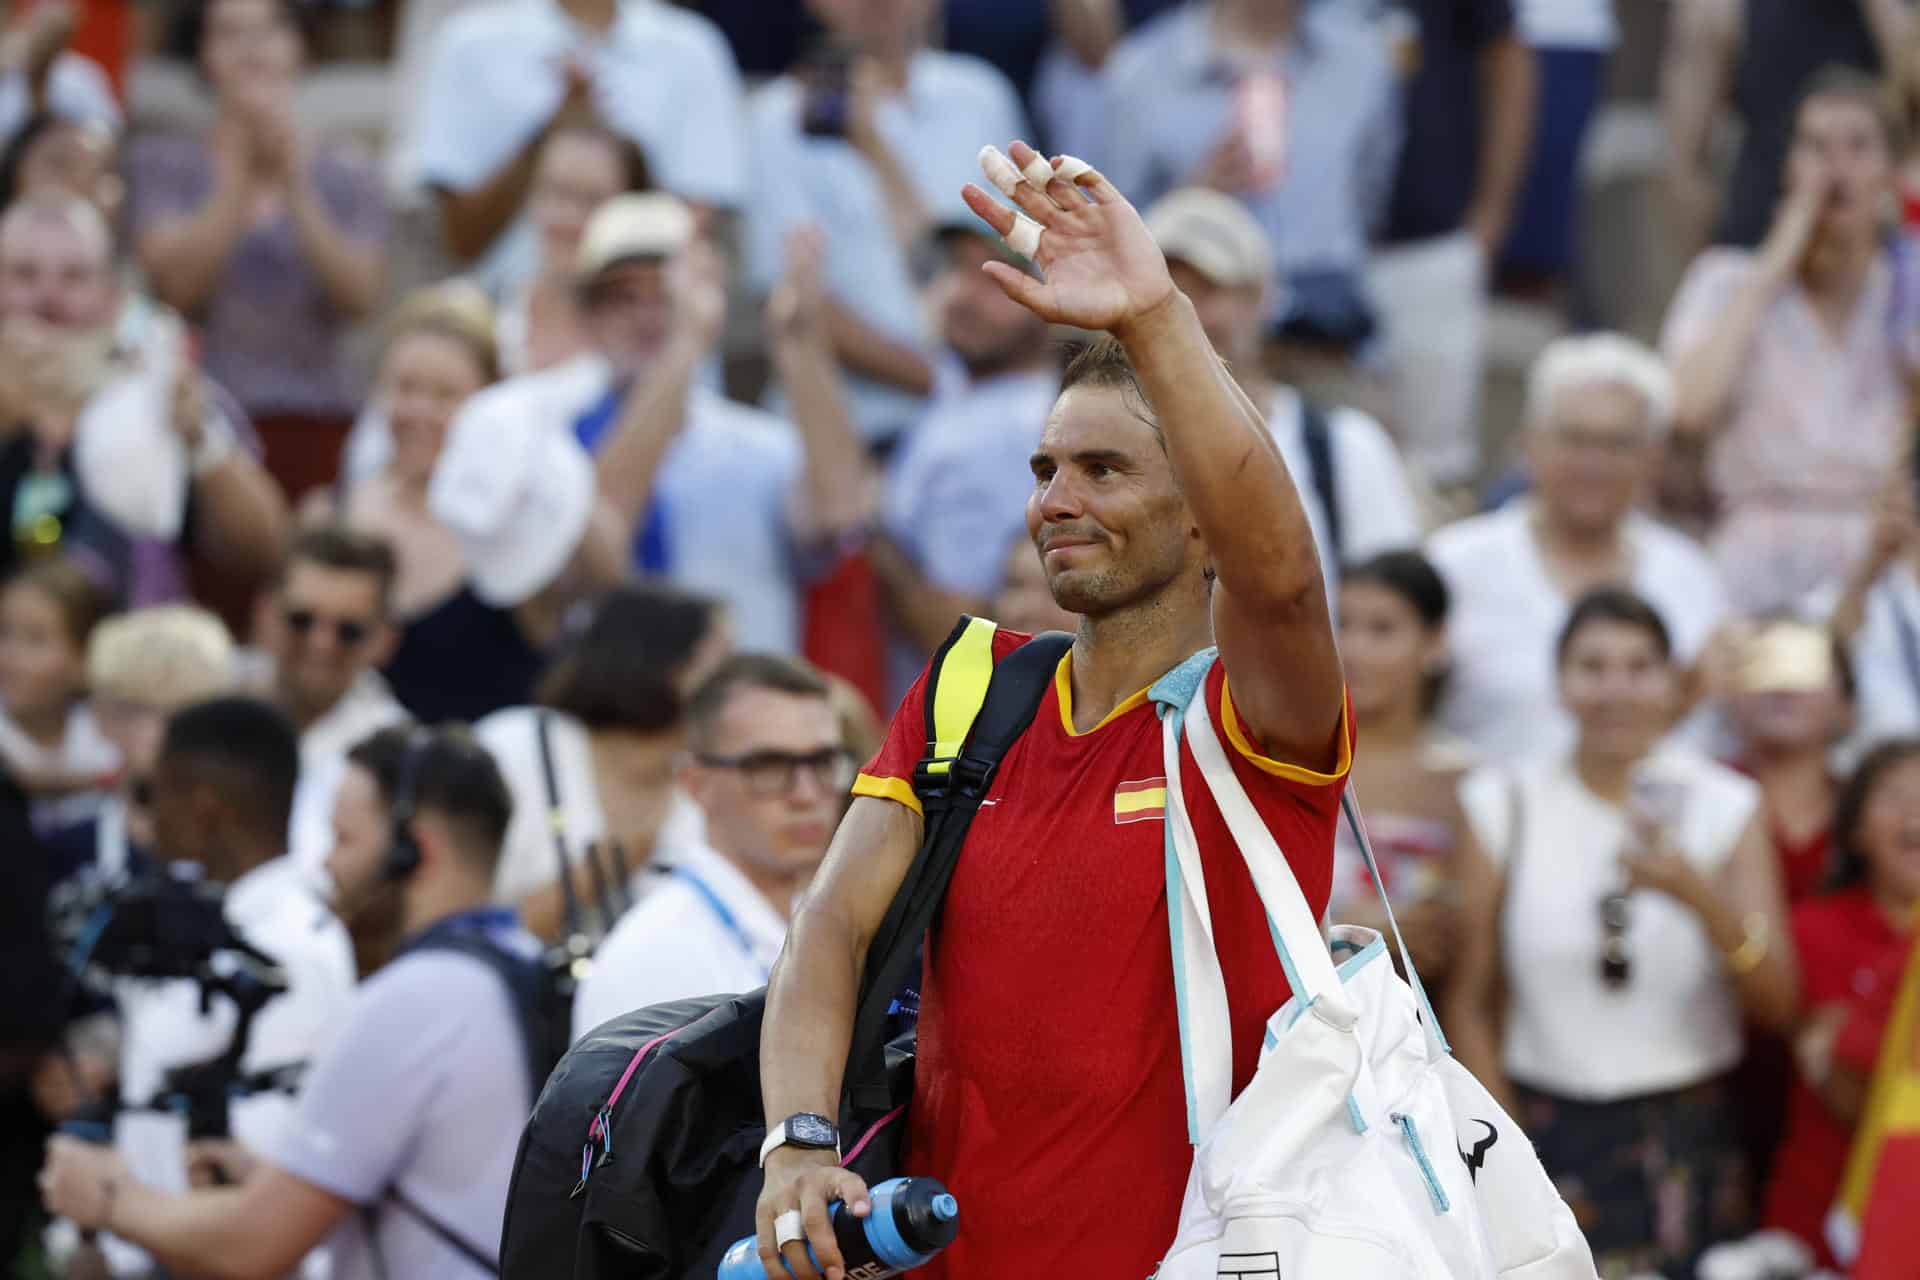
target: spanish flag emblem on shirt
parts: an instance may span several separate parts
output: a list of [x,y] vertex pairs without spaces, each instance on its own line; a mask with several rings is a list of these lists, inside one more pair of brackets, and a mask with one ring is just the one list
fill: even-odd
[[1120,824],[1151,820],[1164,820],[1167,794],[1166,780],[1163,776],[1148,779],[1122,782],[1114,792],[1114,822]]

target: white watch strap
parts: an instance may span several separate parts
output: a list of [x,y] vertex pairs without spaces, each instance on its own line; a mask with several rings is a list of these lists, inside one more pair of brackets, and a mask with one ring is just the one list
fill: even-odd
[[[788,1127],[790,1121],[783,1121],[769,1131],[761,1146],[759,1156],[759,1164],[763,1168],[767,1158],[776,1150],[789,1144]],[[833,1149],[837,1157],[840,1149],[837,1144]],[[824,1150],[826,1148],[808,1148]]]

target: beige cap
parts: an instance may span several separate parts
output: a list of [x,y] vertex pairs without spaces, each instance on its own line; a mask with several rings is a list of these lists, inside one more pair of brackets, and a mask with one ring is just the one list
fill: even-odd
[[1186,263],[1218,286],[1235,288],[1266,285],[1272,270],[1272,251],[1263,228],[1236,198],[1207,188],[1187,188],[1170,193],[1149,207],[1143,218],[1166,258]]
[[694,236],[695,224],[691,209],[676,196],[660,192],[621,194],[602,203],[590,218],[576,254],[575,275],[585,282],[620,263],[636,259],[670,258],[684,248]]

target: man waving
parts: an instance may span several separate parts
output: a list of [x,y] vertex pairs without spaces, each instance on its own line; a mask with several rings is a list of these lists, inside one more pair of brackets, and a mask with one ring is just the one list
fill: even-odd
[[[1146,691],[1159,677],[1210,644],[1220,649],[1203,689],[1232,761],[1317,914],[1328,899],[1333,831],[1353,743],[1325,592],[1306,513],[1263,419],[1219,361],[1136,210],[1097,172],[1017,143],[982,160],[1024,220],[972,185],[963,194],[973,211],[1036,264],[1039,279],[1000,261],[984,266],[1004,291],[1048,321],[1107,334],[1071,365],[1033,457],[1027,522],[1055,599],[1084,622],[1030,728],[1009,752],[971,829],[925,964],[908,1171],[944,1179],[965,1208],[960,1240],[922,1271],[928,1278],[1058,1276],[1140,1280],[1172,1241],[1190,1159],[1170,945],[1162,838],[1166,789],[1160,729]],[[909,779],[924,749],[924,674],[897,714],[885,745],[856,782],[854,800],[772,978],[761,1052],[767,1125],[795,1138],[769,1154],[757,1226],[769,1276],[845,1278],[825,1209],[835,1199],[864,1214],[868,1192],[799,1116],[835,1115],[865,951],[920,844],[923,818]],[[1182,746],[1183,782],[1201,853],[1232,1020],[1235,1094],[1252,1078],[1266,1020],[1290,995],[1257,894],[1188,747]],[[1001,632],[996,658],[1025,638]]]

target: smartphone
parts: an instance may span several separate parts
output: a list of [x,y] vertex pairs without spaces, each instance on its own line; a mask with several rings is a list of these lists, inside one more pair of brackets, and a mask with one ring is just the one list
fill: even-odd
[[804,136],[824,138],[843,138],[847,135],[851,110],[851,86],[854,52],[851,47],[836,41],[825,41],[813,49],[800,68],[800,77],[803,87],[801,126]]
[[1633,770],[1629,780],[1628,809],[1631,816],[1637,821],[1665,832],[1671,832],[1679,823],[1684,813],[1687,800],[1687,789],[1685,783],[1664,774],[1651,764],[1644,762]]

